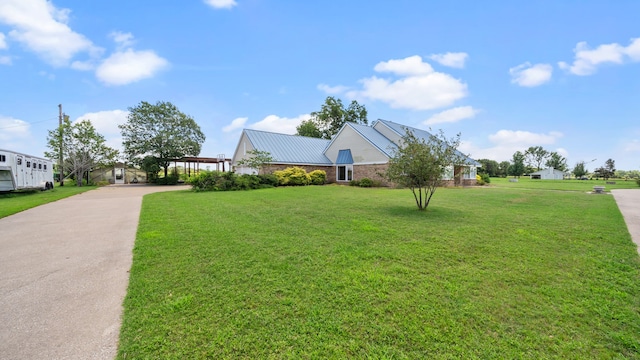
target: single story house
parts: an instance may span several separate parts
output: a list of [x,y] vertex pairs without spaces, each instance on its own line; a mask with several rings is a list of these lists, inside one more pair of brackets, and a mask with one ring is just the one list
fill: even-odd
[[[402,137],[410,130],[416,137],[427,139],[432,135],[426,131],[410,127],[393,122],[379,119],[370,126],[347,122],[331,140],[276,133],[249,129],[244,129],[232,158],[232,165],[238,174],[256,173],[255,169],[237,164],[249,155],[249,151],[256,150],[269,152],[274,161],[269,164],[267,171],[279,170],[294,166],[302,167],[308,172],[319,169],[326,171],[328,182],[347,183],[352,180],[367,178],[387,184],[380,175],[385,171]],[[467,164],[452,164],[452,169],[444,178],[449,181],[449,185],[476,185],[476,170],[480,163],[468,158]]]
[[552,168],[550,167],[551,168],[544,169],[530,174],[530,178],[533,179],[561,180],[565,178],[564,177],[568,175],[566,172]]

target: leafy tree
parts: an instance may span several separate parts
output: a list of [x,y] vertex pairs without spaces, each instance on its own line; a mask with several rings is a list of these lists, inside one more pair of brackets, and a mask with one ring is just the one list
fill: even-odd
[[123,147],[128,158],[135,163],[139,163],[147,156],[153,156],[156,160],[157,164],[164,169],[164,176],[167,177],[168,169],[172,160],[187,156],[199,156],[202,144],[205,140],[205,136],[193,118],[181,112],[171,102],[158,102],[154,105],[144,101],[134,107],[129,108],[129,113],[126,124],[119,125],[123,139]]
[[148,181],[154,183],[158,180],[158,173],[160,172],[161,168],[157,160],[154,156],[147,156],[142,159],[140,165],[141,169],[145,171],[147,176]]
[[502,176],[506,177],[508,174],[508,170],[511,164],[509,161],[503,161],[499,163],[498,170],[498,176]]
[[322,134],[315,123],[312,119],[308,119],[301,122],[296,129],[297,131],[297,135],[317,138],[321,138]]
[[566,159],[558,153],[556,152],[550,152],[546,161],[545,166],[553,168],[559,170],[563,171],[567,171],[568,167]]
[[586,175],[588,171],[587,170],[585,166],[585,162],[583,161],[576,163],[572,172],[576,178],[577,179],[579,179]]
[[[345,110],[342,100],[330,96],[325,99],[325,103],[322,106],[320,111],[311,113],[311,119],[304,121],[297,128],[297,135],[317,137],[327,139],[331,139],[340,129],[346,122],[352,122],[362,124],[368,124],[367,115],[367,111],[364,105],[360,105],[357,101],[353,100]],[[310,125],[311,124],[315,125],[315,128]]]
[[49,158],[58,158],[60,149],[60,141],[62,141],[62,149],[65,160],[61,174],[66,173],[77,181],[77,186],[82,186],[82,179],[85,173],[89,172],[95,166],[112,164],[118,156],[118,151],[107,146],[104,137],[96,131],[90,120],[82,120],[72,124],[66,116],[61,127],[54,130],[49,130],[47,138],[47,142],[50,152],[45,152],[45,156]]
[[455,138],[447,139],[442,131],[436,136],[432,136],[428,139],[416,137],[411,131],[407,130],[389,163],[385,176],[389,181],[408,188],[412,191],[419,210],[425,210],[428,206],[432,197],[438,186],[442,185],[444,177],[450,172],[454,166],[466,164],[467,158],[456,150],[460,144],[460,133]]
[[512,162],[508,169],[508,175],[512,175],[513,176],[518,177],[523,175],[525,171],[525,166],[524,164],[525,160],[525,156],[522,152],[518,151],[517,150],[515,154],[514,152],[512,159]]
[[549,152],[540,146],[532,146],[527,149],[524,154],[526,163],[530,166],[535,168],[536,170],[540,170],[542,165],[546,160],[549,156]]
[[614,176],[616,170],[615,167],[615,161],[611,159],[608,159],[605,163],[605,165],[599,168],[594,171],[597,176],[597,177],[601,177],[607,180],[612,177]]
[[498,176],[499,170],[499,165],[497,161],[486,159],[479,159],[481,160],[477,160],[481,165],[481,169],[480,173],[482,174],[486,174],[491,177],[495,177]]
[[250,168],[257,170],[260,175],[264,168],[275,160],[268,151],[261,151],[257,149],[253,149],[255,150],[246,151],[249,156],[237,162],[239,166],[240,165],[245,165]]

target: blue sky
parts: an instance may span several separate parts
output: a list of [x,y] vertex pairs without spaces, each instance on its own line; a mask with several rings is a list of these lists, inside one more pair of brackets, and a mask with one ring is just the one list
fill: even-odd
[[197,121],[207,138],[200,156],[232,155],[243,127],[294,134],[296,125],[319,108],[329,94],[348,102],[354,99],[367,107],[370,121],[381,118],[425,129],[442,130],[449,136],[462,133],[462,151],[477,159],[509,160],[515,151],[538,145],[565,155],[571,168],[579,161],[595,161],[586,166],[591,170],[612,158],[620,170],[640,169],[640,51],[639,0],[601,1],[414,1],[174,0],[140,1],[0,0],[0,147],[41,156],[46,149],[46,133],[58,125],[58,103],[72,120],[90,119],[113,147],[120,147],[118,124],[125,122],[128,108],[143,102],[169,101]]

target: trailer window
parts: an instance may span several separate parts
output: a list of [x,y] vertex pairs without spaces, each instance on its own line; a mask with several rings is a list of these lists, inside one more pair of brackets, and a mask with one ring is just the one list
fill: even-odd
[[6,155],[0,155],[0,162],[6,162]]
[[17,165],[21,165],[22,163],[22,158],[18,157],[17,160]]
[[47,170],[47,166],[48,165],[44,164],[44,170]]
[[28,168],[32,167],[31,166],[31,162],[29,161],[27,161],[26,166]]
[[40,162],[38,165],[38,169],[42,170],[40,169],[42,169],[42,165]]

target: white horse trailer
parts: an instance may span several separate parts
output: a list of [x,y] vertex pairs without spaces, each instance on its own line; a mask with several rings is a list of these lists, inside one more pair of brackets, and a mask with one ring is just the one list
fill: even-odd
[[51,160],[24,154],[8,150],[0,149],[0,192],[4,192],[18,190],[31,190],[35,189],[48,190],[53,188],[54,181],[53,176],[53,164]]

